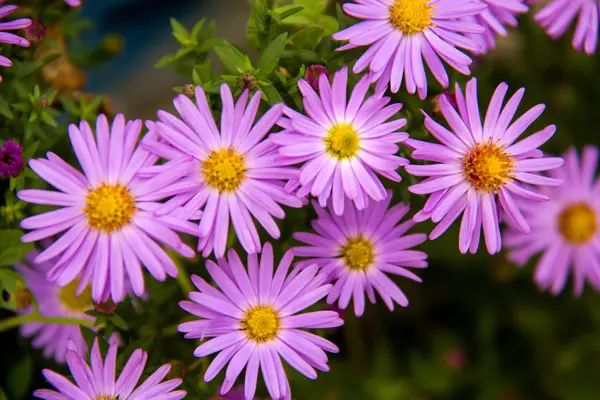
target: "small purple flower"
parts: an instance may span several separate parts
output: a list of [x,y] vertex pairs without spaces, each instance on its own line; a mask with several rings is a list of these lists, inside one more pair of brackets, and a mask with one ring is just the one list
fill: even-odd
[[81,0],[65,0],[65,3],[72,7],[77,7],[81,5]]
[[406,144],[414,149],[413,159],[436,162],[430,165],[410,165],[405,168],[412,175],[429,177],[423,181],[408,188],[413,194],[430,195],[423,209],[413,217],[417,222],[429,219],[438,224],[429,236],[432,240],[443,234],[458,217],[463,214],[459,238],[459,249],[463,254],[469,251],[474,254],[478,249],[482,227],[488,252],[493,255],[501,249],[497,200],[509,217],[516,221],[519,228],[524,232],[529,232],[529,226],[520,211],[514,196],[527,198],[537,201],[545,201],[546,197],[532,191],[521,183],[539,185],[561,186],[562,180],[543,176],[536,173],[559,167],[563,164],[562,158],[544,157],[538,147],[551,138],[557,128],[553,124],[522,140],[516,141],[544,111],[546,105],[536,105],[511,124],[525,89],[518,90],[503,107],[504,99],[509,87],[504,83],[498,86],[490,102],[483,124],[481,119],[477,96],[477,81],[473,78],[466,86],[466,99],[457,83],[455,93],[457,109],[449,104],[446,96],[441,96],[439,102],[441,111],[451,130],[439,124],[425,113],[425,127],[440,144],[435,144],[417,140],[407,140]]
[[353,72],[358,73],[369,67],[373,81],[378,81],[377,89],[385,89],[389,84],[393,93],[398,91],[404,79],[408,93],[418,92],[421,99],[425,99],[428,86],[424,61],[433,75],[444,88],[449,86],[449,78],[442,60],[461,73],[469,76],[472,59],[457,48],[478,52],[478,45],[464,34],[483,34],[486,28],[463,18],[479,14],[487,8],[486,4],[478,0],[357,0],[344,4],[343,9],[350,16],[364,20],[332,36],[337,40],[349,40],[348,44],[337,49],[344,50],[365,46],[369,46],[368,50],[358,59],[353,68]]
[[[84,313],[94,308],[89,287],[80,294],[76,296],[77,280],[62,288],[51,282],[46,278],[45,273],[52,268],[53,263],[46,261],[35,265],[33,261],[40,253],[36,248],[25,257],[24,261],[14,267],[24,278],[26,285],[33,295],[37,303],[41,315],[49,317],[73,317],[93,321],[95,318]],[[32,346],[36,348],[41,348],[45,357],[52,357],[59,363],[65,363],[68,348],[67,344],[71,341],[78,353],[85,354],[88,350],[81,332],[82,328],[78,325],[69,325],[38,323],[28,323],[21,326],[21,334],[26,337],[33,337]],[[32,312],[33,306],[19,313],[24,314]]]
[[297,314],[326,296],[331,288],[331,284],[321,284],[325,280],[317,274],[318,266],[314,265],[296,274],[287,274],[293,259],[293,251],[288,251],[274,271],[273,249],[267,242],[263,247],[260,261],[255,253],[248,256],[247,271],[234,250],[228,251],[228,259],[221,258],[218,265],[211,261],[206,261],[206,268],[219,288],[215,288],[198,276],[191,277],[199,291],[188,294],[192,301],[179,302],[182,308],[200,319],[182,324],[178,328],[189,339],[199,339],[204,341],[194,352],[195,357],[202,357],[219,352],[206,371],[204,379],[210,382],[229,362],[220,394],[225,395],[233,387],[242,370],[246,367],[245,382],[245,398],[253,400],[260,368],[270,396],[274,399],[291,399],[291,390],[281,359],[304,375],[312,379],[317,377],[316,369],[328,372],[326,351],[336,353],[340,351],[333,343],[303,329],[323,329],[341,326],[343,322],[335,311],[315,311]]
[[332,85],[323,74],[319,80],[319,95],[314,91],[306,81],[300,80],[298,84],[303,96],[303,102],[306,116],[288,108],[284,111],[288,118],[283,118],[277,123],[286,130],[272,135],[271,139],[282,147],[278,150],[287,163],[302,163],[299,178],[291,182],[299,184],[298,195],[303,196],[310,194],[317,197],[322,208],[332,196],[334,214],[342,215],[346,197],[353,201],[358,209],[364,209],[369,203],[369,199],[380,201],[386,198],[387,192],[376,173],[396,182],[402,181],[397,169],[408,164],[408,160],[396,155],[399,149],[398,144],[408,138],[408,134],[397,131],[406,125],[406,119],[387,120],[402,110],[402,104],[389,104],[390,98],[376,94],[365,99],[370,85],[369,78],[365,76],[355,86],[348,101],[347,96],[348,71],[346,67],[335,73]]
[[466,17],[465,20],[478,24],[486,29],[483,34],[476,34],[468,33],[465,35],[477,43],[479,49],[472,51],[476,54],[484,54],[496,47],[496,36],[507,36],[508,32],[505,26],[517,27],[518,22],[516,17],[518,14],[528,12],[529,8],[524,4],[526,0],[480,0],[487,4],[488,8],[477,15]]
[[249,91],[245,90],[235,104],[228,84],[222,84],[221,89],[221,98],[223,105],[220,130],[216,124],[201,86],[196,88],[196,105],[184,95],[177,96],[173,104],[181,116],[177,117],[165,111],[158,111],[159,122],[147,124],[159,137],[160,141],[143,139],[143,146],[153,153],[168,160],[165,164],[153,167],[157,178],[174,197],[157,210],[156,215],[168,215],[181,220],[201,219],[196,231],[199,236],[198,249],[206,257],[214,251],[216,258],[222,257],[226,251],[230,220],[240,243],[247,253],[256,253],[261,249],[260,240],[254,219],[274,238],[279,238],[280,231],[274,219],[282,219],[286,216],[280,204],[298,208],[303,205],[303,200],[283,190],[287,179],[298,179],[298,170],[279,160],[277,153],[278,146],[266,136],[282,114],[283,104],[274,105],[255,123],[262,93],[256,92],[249,101]]
[[319,79],[320,75],[325,75],[327,80],[329,80],[330,75],[326,67],[316,64],[310,66],[305,70],[304,79],[309,83],[314,90],[318,91]]
[[[3,43],[17,45],[23,47],[28,47],[30,44],[28,40],[14,34],[2,31],[9,31],[27,28],[31,25],[32,21],[29,19],[20,19],[8,22],[0,22],[0,45]],[[7,0],[0,0],[0,20],[16,11],[18,7],[14,5],[9,5],[1,6]],[[0,55],[0,66],[8,67],[12,66],[12,62],[6,57]],[[0,82],[2,82],[2,78],[0,75]]]
[[[564,35],[575,19],[577,19],[575,31],[572,41],[572,47],[579,51],[583,50],[590,55],[595,53],[598,40],[598,30],[599,8],[598,0],[551,0],[534,17],[537,22],[544,28],[552,39],[556,39],[561,36]],[[530,3],[540,2],[538,0],[529,0]]]
[[24,166],[21,146],[16,142],[12,140],[7,140],[0,148],[0,176],[5,177],[15,177],[19,175],[23,169]]
[[171,217],[156,217],[154,213],[161,205],[160,201],[169,196],[160,178],[145,179],[139,175],[139,171],[153,167],[158,158],[136,145],[142,125],[140,120],[126,122],[121,113],[115,117],[111,128],[104,114],[98,117],[95,136],[88,122],[81,122],[79,127],[70,124],[69,133],[71,144],[84,173],[78,171],[52,152],[47,152],[47,159],[32,159],[29,163],[32,170],[59,191],[33,189],[19,191],[18,198],[29,203],[58,206],[58,209],[27,218],[21,222],[21,228],[32,230],[21,238],[25,242],[38,241],[66,231],[36,258],[34,262],[42,262],[58,256],[56,263],[47,273],[47,278],[63,288],[79,276],[78,295],[91,283],[94,302],[105,302],[110,296],[114,302],[122,301],[129,286],[138,297],[144,295],[144,282],[142,264],[158,281],[164,281],[167,276],[177,277],[177,266],[157,241],[187,257],[194,257],[194,251],[181,240],[175,231],[182,231],[193,235],[198,231],[194,224]]
[[163,365],[152,374],[140,385],[136,387],[144,371],[148,356],[146,352],[137,348],[130,356],[117,379],[116,376],[117,353],[118,347],[116,343],[111,343],[105,359],[101,355],[97,338],[91,350],[89,365],[82,356],[71,348],[66,355],[67,364],[75,382],[73,383],[65,377],[46,368],[42,372],[45,378],[57,390],[41,389],[37,390],[32,394],[37,398],[51,400],[111,400],[115,399],[130,400],[177,400],[182,399],[186,396],[186,392],[182,390],[173,391],[182,383],[182,379],[174,379],[162,382],[170,370],[170,364]]
[[574,293],[580,295],[587,280],[594,289],[600,293],[600,180],[596,176],[598,161],[598,148],[591,146],[584,147],[580,161],[575,149],[568,150],[564,155],[565,163],[561,168],[551,171],[551,176],[565,181],[564,186],[542,188],[542,194],[551,199],[541,204],[522,200],[517,203],[523,211],[524,218],[531,228],[530,233],[526,234],[520,231],[518,225],[509,218],[509,226],[504,235],[505,244],[510,249],[509,258],[522,267],[537,253],[543,253],[537,263],[534,279],[541,290],[549,290],[554,294],[559,294],[563,289],[571,271],[573,275]]
[[362,211],[357,211],[349,201],[342,216],[337,216],[320,207],[316,203],[314,208],[319,218],[311,223],[317,234],[305,232],[295,233],[293,237],[307,245],[293,248],[295,255],[309,258],[296,264],[297,268],[304,268],[315,263],[322,268],[321,273],[328,275],[334,281],[334,285],[327,298],[327,302],[331,304],[337,301],[340,308],[345,309],[353,297],[355,314],[360,317],[364,311],[366,293],[371,303],[375,303],[375,291],[377,291],[389,309],[393,312],[395,302],[404,307],[408,305],[408,300],[404,294],[388,276],[388,274],[399,275],[421,283],[421,279],[406,268],[425,268],[427,255],[422,252],[410,249],[424,242],[428,236],[424,234],[404,234],[416,224],[411,220],[401,223],[401,220],[410,209],[407,205],[400,203],[388,209],[393,194],[389,190],[387,200],[372,203]]

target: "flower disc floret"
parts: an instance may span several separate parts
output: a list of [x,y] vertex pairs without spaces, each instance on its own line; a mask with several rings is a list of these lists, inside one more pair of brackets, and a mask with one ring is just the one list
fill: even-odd
[[367,239],[361,236],[349,238],[345,245],[341,248],[340,253],[344,260],[346,266],[352,270],[367,270],[372,265],[374,258],[374,253],[373,244]]
[[233,149],[222,149],[220,150],[211,152],[210,156],[202,162],[202,169],[205,177],[209,185],[216,188],[221,192],[234,192],[244,180],[247,168],[244,161],[244,156],[239,154]]
[[598,232],[598,216],[594,210],[586,203],[578,203],[566,206],[558,217],[558,226],[560,232],[566,241],[575,245],[589,242]]
[[429,5],[430,0],[396,0],[390,7],[390,21],[392,25],[406,35],[411,35],[420,32],[433,25],[432,19],[433,15],[431,11],[436,5]]
[[358,133],[350,124],[344,123],[333,125],[325,139],[326,148],[328,153],[340,160],[353,158],[357,153],[360,147],[360,141]]
[[58,298],[62,305],[72,312],[84,312],[92,308],[93,306],[90,287],[88,285],[81,294],[77,294],[77,290],[79,282],[78,280],[74,280],[59,290]]
[[276,337],[279,330],[280,325],[278,313],[269,305],[258,305],[246,311],[245,316],[241,322],[242,328],[250,340],[259,343],[263,343],[271,341]]
[[86,207],[84,211],[90,226],[101,231],[108,233],[116,231],[129,224],[136,210],[134,198],[126,187],[119,184],[112,185],[104,183],[89,192],[86,197]]
[[463,160],[463,167],[466,180],[479,191],[491,192],[495,193],[508,182],[511,181],[514,175],[515,161],[502,147],[491,141],[477,144]]

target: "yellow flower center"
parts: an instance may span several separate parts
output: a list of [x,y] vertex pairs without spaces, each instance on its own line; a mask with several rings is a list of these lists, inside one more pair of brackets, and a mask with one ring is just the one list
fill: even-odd
[[374,253],[373,244],[368,240],[361,236],[348,239],[347,243],[340,249],[340,256],[344,258],[345,265],[352,270],[367,270],[372,265],[374,258]]
[[70,283],[60,289],[58,297],[61,304],[71,311],[76,312],[83,312],[91,309],[93,305],[90,287],[89,284],[86,288],[79,296],[76,295],[76,291],[80,280],[75,279]]
[[244,156],[239,154],[233,149],[223,149],[216,151],[212,151],[209,157],[203,163],[202,167],[205,178],[209,185],[216,188],[221,192],[231,192],[239,187],[245,177],[246,166],[244,162]]
[[340,160],[354,157],[358,153],[360,142],[358,133],[350,124],[342,123],[333,126],[329,131],[329,133],[325,139],[326,148],[329,153]]
[[108,396],[103,396],[105,395],[97,397],[96,398],[95,400],[117,400],[117,398],[116,397]]
[[392,25],[406,35],[410,35],[421,32],[425,29],[434,25],[432,21],[433,15],[431,11],[436,5],[428,6],[429,0],[396,0],[394,4],[390,8],[390,21]]
[[513,169],[515,166],[514,160],[509,154],[505,152],[504,147],[489,141],[483,144],[477,144],[475,148],[463,159],[463,168],[465,177],[477,190],[495,193],[509,181],[511,181],[514,175]]
[[559,231],[567,242],[574,244],[582,244],[587,242],[598,232],[597,217],[595,211],[586,204],[584,203],[577,203],[567,207],[559,214],[558,221]]
[[270,305],[259,305],[252,308],[247,311],[245,317],[241,322],[242,328],[246,333],[247,337],[251,340],[258,343],[262,343],[270,341],[274,339],[279,331],[280,323],[278,314]]
[[111,185],[104,183],[89,192],[86,197],[86,207],[84,210],[90,226],[108,233],[118,230],[130,222],[136,209],[134,199],[126,187],[119,184]]

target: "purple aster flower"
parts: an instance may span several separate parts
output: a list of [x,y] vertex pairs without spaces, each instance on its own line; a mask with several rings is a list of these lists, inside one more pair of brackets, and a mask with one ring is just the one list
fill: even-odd
[[[26,285],[32,293],[38,306],[40,315],[51,317],[73,317],[93,321],[95,318],[84,313],[94,308],[89,287],[80,294],[76,296],[77,279],[62,288],[47,280],[45,273],[54,266],[49,260],[36,265],[32,261],[41,253],[35,248],[25,258],[24,262],[16,265],[16,269],[24,278]],[[67,345],[70,340],[78,353],[85,354],[88,350],[81,332],[81,327],[77,325],[49,324],[44,323],[28,323],[21,326],[21,334],[26,337],[34,337],[32,341],[33,347],[43,349],[44,357],[51,357],[61,364],[65,362],[68,349]],[[30,307],[20,313],[25,314],[32,312],[34,307]]]
[[18,143],[12,140],[7,140],[0,148],[0,176],[5,177],[17,177],[23,169],[23,165],[22,148]]
[[248,255],[248,272],[244,267],[236,252],[230,249],[227,259],[219,259],[219,265],[207,260],[206,268],[220,289],[215,288],[197,276],[191,277],[199,292],[189,293],[191,301],[180,301],[181,308],[201,319],[179,325],[179,330],[186,333],[185,337],[191,339],[211,338],[195,349],[194,356],[200,357],[219,352],[206,371],[204,378],[208,383],[229,363],[220,393],[225,394],[232,388],[242,370],[246,367],[245,382],[245,395],[247,400],[253,400],[260,368],[270,396],[274,399],[291,399],[291,391],[281,358],[299,372],[312,379],[317,377],[315,370],[328,371],[326,351],[336,353],[339,349],[329,341],[302,329],[323,329],[341,326],[343,322],[335,311],[319,311],[297,314],[326,296],[331,288],[330,284],[314,284],[322,280],[317,274],[318,266],[314,265],[297,274],[286,276],[293,258],[293,252],[289,251],[284,255],[274,274],[273,251],[270,244],[266,242],[259,260],[256,254]]
[[[556,39],[565,34],[573,21],[577,20],[575,31],[572,41],[572,46],[579,51],[583,50],[588,54],[593,54],[596,50],[598,38],[598,29],[599,7],[598,0],[552,0],[536,13],[535,20],[544,28],[552,39]],[[540,0],[529,0],[531,4]]]
[[277,152],[278,146],[272,141],[265,138],[282,114],[283,104],[278,104],[271,108],[258,122],[254,123],[261,98],[261,92],[254,93],[248,104],[249,90],[244,91],[235,104],[229,87],[224,83],[221,87],[221,98],[223,105],[220,130],[216,126],[204,92],[200,86],[196,88],[196,105],[184,95],[177,96],[173,102],[182,119],[162,110],[158,112],[159,122],[149,124],[150,129],[155,131],[162,141],[143,141],[145,148],[169,161],[163,165],[156,167],[157,179],[175,196],[157,211],[156,215],[176,215],[178,219],[197,219],[199,210],[204,209],[197,231],[200,237],[198,247],[206,258],[213,250],[218,259],[225,254],[230,220],[243,249],[250,254],[260,251],[260,240],[253,217],[261,224],[272,237],[279,238],[280,232],[274,218],[283,219],[285,214],[280,204],[292,207],[301,207],[304,201],[284,190],[284,180],[298,177],[298,170],[279,162]]
[[328,81],[330,76],[326,67],[318,64],[310,65],[306,70],[303,78],[310,84],[312,88],[318,91],[319,78],[323,73],[326,77]]
[[371,303],[375,303],[376,290],[392,312],[395,302],[404,307],[408,305],[408,299],[387,274],[399,275],[420,282],[420,278],[406,268],[425,268],[427,255],[422,252],[410,249],[424,242],[428,236],[424,234],[404,234],[416,224],[411,220],[400,222],[409,210],[409,206],[400,203],[388,209],[393,194],[389,190],[387,200],[372,203],[362,211],[356,210],[351,203],[347,204],[343,216],[337,216],[315,204],[314,208],[319,218],[311,223],[317,234],[305,232],[295,233],[293,237],[307,245],[293,248],[295,255],[309,258],[295,265],[301,269],[311,264],[318,264],[322,269],[321,273],[329,275],[335,283],[327,298],[327,302],[331,304],[337,301],[340,308],[345,309],[353,297],[355,315],[361,316],[364,311],[366,293]]
[[61,208],[28,218],[21,222],[21,228],[33,230],[22,237],[23,242],[31,242],[50,237],[66,230],[62,236],[35,258],[36,263],[59,257],[55,264],[47,274],[48,279],[62,287],[67,285],[81,275],[76,293],[80,294],[91,282],[93,299],[97,302],[106,301],[110,296],[114,302],[122,301],[129,284],[136,296],[142,296],[144,292],[142,265],[158,280],[177,275],[176,265],[156,241],[164,244],[187,257],[194,257],[194,250],[182,242],[174,230],[195,234],[196,228],[194,224],[165,216],[158,219],[153,213],[160,205],[159,201],[170,195],[159,178],[144,179],[136,175],[141,169],[153,166],[158,157],[135,145],[142,129],[140,120],[125,122],[123,115],[119,113],[113,122],[111,129],[105,115],[99,115],[96,126],[96,140],[89,124],[84,121],[79,126],[69,125],[70,141],[84,173],[79,172],[53,153],[47,152],[47,159],[31,159],[29,165],[41,178],[60,191],[53,191],[33,189],[19,191],[18,196],[21,200],[36,204],[53,205]]
[[65,3],[72,7],[77,7],[81,5],[81,0],[65,0]]
[[480,0],[487,4],[489,8],[474,16],[465,17],[465,20],[472,22],[485,27],[486,31],[482,34],[478,35],[469,33],[465,35],[477,43],[479,48],[473,52],[476,54],[484,54],[496,47],[496,36],[507,36],[508,32],[505,26],[517,27],[518,22],[516,17],[518,14],[528,12],[529,8],[524,4],[526,0]]
[[428,85],[423,59],[441,86],[448,87],[449,78],[442,60],[461,73],[470,75],[471,58],[457,48],[478,52],[478,45],[463,34],[483,34],[486,28],[463,18],[481,13],[487,8],[486,4],[478,0],[356,0],[343,5],[344,11],[353,17],[365,20],[333,35],[335,40],[349,40],[348,44],[337,50],[345,50],[363,46],[370,46],[368,50],[359,58],[353,68],[354,73],[358,73],[369,67],[373,81],[378,80],[378,89],[385,88],[389,83],[393,93],[398,91],[404,78],[407,90],[411,94],[417,91],[422,100],[426,98]]
[[484,233],[488,253],[493,254],[501,249],[497,203],[497,198],[508,217],[516,221],[523,232],[529,232],[529,227],[517,205],[514,196],[540,201],[547,200],[546,197],[532,191],[521,184],[548,185],[561,185],[563,180],[542,176],[535,173],[559,167],[563,164],[562,158],[546,158],[537,148],[551,138],[557,128],[553,124],[523,140],[516,141],[542,113],[546,106],[540,104],[532,108],[511,124],[524,93],[524,89],[517,90],[503,109],[503,102],[509,86],[504,83],[498,86],[491,100],[482,126],[477,96],[477,80],[473,79],[466,85],[466,99],[457,83],[455,91],[457,109],[450,105],[445,95],[440,97],[440,109],[450,128],[446,129],[425,113],[425,127],[441,144],[436,144],[415,140],[407,140],[407,145],[414,149],[413,159],[437,162],[431,165],[412,165],[405,167],[413,176],[427,176],[425,180],[408,188],[414,194],[431,194],[422,210],[413,217],[417,222],[429,219],[438,224],[430,235],[430,240],[439,237],[463,213],[459,238],[459,251],[475,253],[479,247],[481,228]]
[[56,372],[46,369],[42,371],[45,378],[57,390],[41,389],[37,390],[32,394],[38,398],[49,400],[110,400],[114,399],[131,400],[178,400],[186,397],[186,392],[182,390],[173,390],[181,385],[182,379],[174,379],[162,382],[170,370],[170,364],[165,364],[158,369],[136,388],[138,382],[144,370],[148,356],[146,352],[140,349],[135,350],[130,356],[117,379],[116,372],[117,344],[111,344],[104,360],[99,349],[98,341],[96,338],[90,354],[90,363],[88,364],[80,354],[73,350],[68,351],[66,356],[67,364],[75,382],[74,383]]
[[[0,45],[3,43],[16,45],[24,47],[28,47],[30,43],[25,39],[12,33],[4,32],[26,28],[30,26],[32,22],[30,19],[18,19],[8,22],[0,22]],[[11,14],[19,8],[14,5],[8,5],[2,6],[7,0],[0,0],[0,21],[5,17]],[[0,66],[8,67],[12,66],[12,62],[6,57],[0,55]],[[0,75],[0,82],[2,82],[2,78]]]
[[395,170],[408,164],[408,160],[396,155],[399,149],[397,144],[409,137],[407,133],[397,131],[407,124],[405,118],[385,122],[401,110],[402,104],[387,105],[391,99],[377,94],[364,100],[370,85],[368,77],[363,77],[354,88],[348,101],[346,95],[348,71],[345,66],[335,74],[331,85],[324,75],[320,75],[318,95],[305,80],[299,80],[299,87],[302,94],[306,116],[287,108],[285,112],[288,118],[282,118],[278,123],[286,130],[271,136],[272,140],[282,146],[278,152],[290,163],[303,163],[297,182],[300,186],[298,196],[305,196],[310,193],[318,198],[321,206],[325,206],[330,196],[333,200],[333,210],[338,216],[344,212],[344,197],[351,199],[358,209],[364,209],[370,200],[381,201],[388,195],[375,172],[395,182],[400,182],[401,178]]
[[518,201],[525,219],[531,228],[531,232],[527,234],[520,232],[517,225],[509,219],[509,226],[504,236],[505,243],[510,250],[509,258],[521,266],[537,253],[543,253],[537,264],[534,280],[541,289],[557,294],[564,288],[569,272],[573,272],[574,292],[578,295],[582,293],[585,281],[589,282],[596,291],[600,291],[600,179],[595,178],[598,161],[598,149],[589,145],[584,150],[580,161],[575,150],[571,149],[564,154],[565,164],[561,168],[551,171],[552,176],[565,181],[565,185],[557,188],[543,188],[542,193],[551,199],[541,204],[529,201]]

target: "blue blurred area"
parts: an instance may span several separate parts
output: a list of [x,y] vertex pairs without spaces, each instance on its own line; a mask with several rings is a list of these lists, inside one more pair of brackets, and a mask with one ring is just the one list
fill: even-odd
[[[84,3],[81,11],[84,16],[92,20],[96,26],[96,33],[85,38],[91,43],[97,43],[104,34],[111,33],[117,33],[125,39],[125,51],[114,60],[105,66],[88,72],[87,89],[93,92],[103,92],[112,91],[115,85],[119,85],[120,79],[114,79],[137,75],[154,66],[147,63],[148,58],[154,54],[157,43],[169,42],[171,38],[170,18],[186,21],[187,17],[201,18],[202,10],[212,0],[89,0]],[[156,54],[157,61],[161,54]]]

